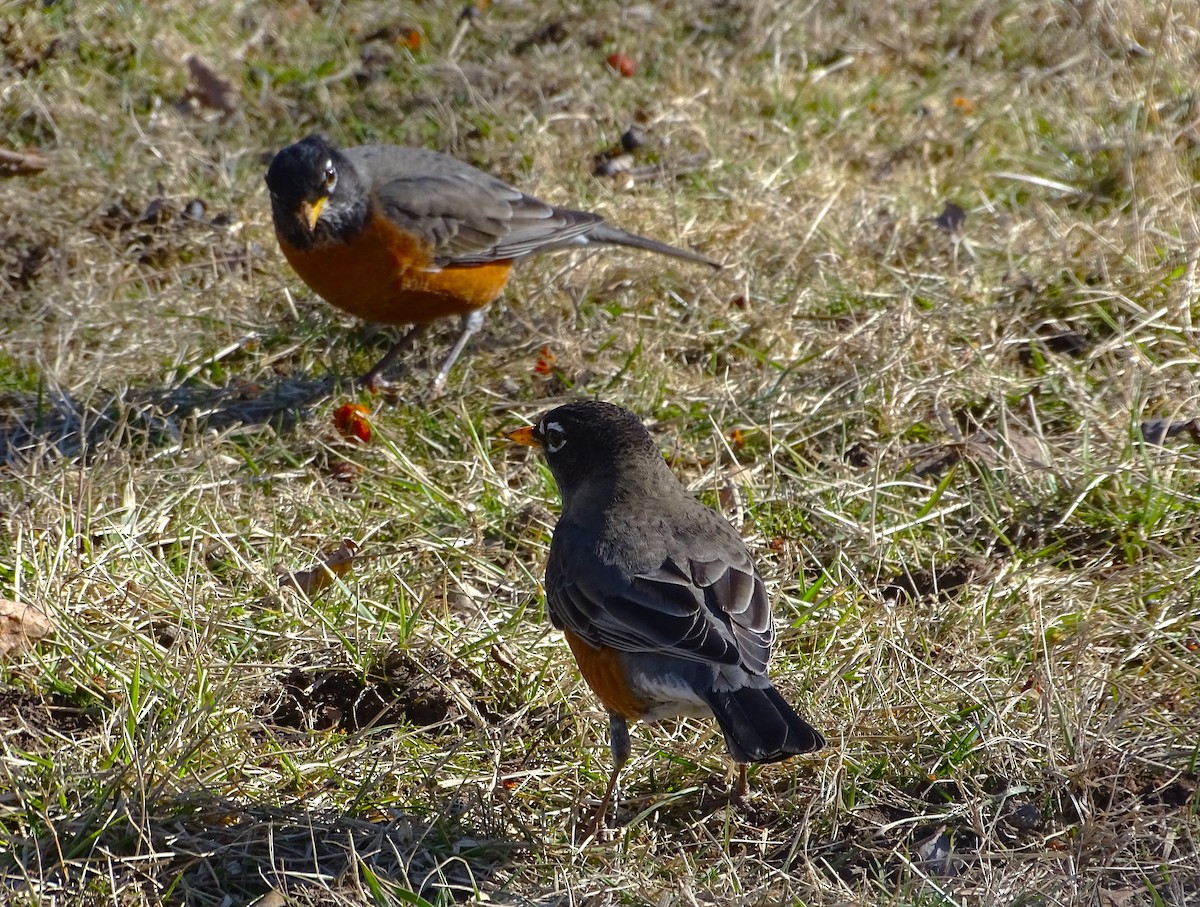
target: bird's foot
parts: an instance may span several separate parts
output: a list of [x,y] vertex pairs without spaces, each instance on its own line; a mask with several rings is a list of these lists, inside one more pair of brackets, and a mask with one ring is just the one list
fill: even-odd
[[600,806],[586,823],[581,821],[576,823],[576,843],[583,844],[590,842],[599,843],[604,843],[612,840],[616,834],[617,829],[609,824],[607,815],[609,804],[605,803]]

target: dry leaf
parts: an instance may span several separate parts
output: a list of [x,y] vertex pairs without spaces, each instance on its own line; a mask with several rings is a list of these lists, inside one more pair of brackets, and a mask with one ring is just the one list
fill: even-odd
[[6,655],[22,648],[49,634],[53,629],[53,624],[44,612],[32,605],[15,602],[5,599],[0,599],[0,655]]
[[275,889],[271,889],[258,900],[253,903],[253,907],[286,907],[288,902],[285,896]]
[[533,370],[535,374],[543,376],[549,376],[553,374],[555,368],[556,356],[548,345],[543,345],[540,349],[538,358]]
[[1105,907],[1129,907],[1129,905],[1135,905],[1141,902],[1141,891],[1133,888],[1099,890],[1100,903]]
[[188,91],[188,96],[196,99],[202,105],[225,114],[230,114],[236,111],[241,103],[239,93],[232,83],[219,75],[209,63],[197,55],[191,54],[185,60],[193,82]]
[[355,403],[347,403],[338,407],[334,413],[334,424],[336,429],[344,438],[369,443],[372,436],[372,431],[369,419],[369,410],[365,406]]
[[347,574],[352,568],[358,546],[355,542],[344,538],[336,549],[325,555],[321,563],[308,570],[292,572],[284,570],[279,579],[280,589],[293,588],[308,596],[316,594],[331,584],[335,578]]

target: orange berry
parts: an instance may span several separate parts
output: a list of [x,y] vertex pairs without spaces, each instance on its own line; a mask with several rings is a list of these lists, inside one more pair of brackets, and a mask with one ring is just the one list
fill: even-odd
[[610,54],[607,58],[607,62],[609,66],[623,77],[627,78],[632,76],[636,73],[637,65],[634,59],[630,56],[622,52],[617,51]]

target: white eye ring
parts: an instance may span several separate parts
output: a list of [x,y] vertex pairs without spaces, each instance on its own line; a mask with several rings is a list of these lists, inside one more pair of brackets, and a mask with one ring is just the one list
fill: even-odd
[[324,167],[324,184],[327,192],[332,193],[336,187],[338,179],[337,171],[331,160],[326,160]]
[[562,449],[565,445],[567,440],[566,435],[560,423],[554,422],[542,424],[541,433],[545,441],[545,448],[548,453],[556,453]]

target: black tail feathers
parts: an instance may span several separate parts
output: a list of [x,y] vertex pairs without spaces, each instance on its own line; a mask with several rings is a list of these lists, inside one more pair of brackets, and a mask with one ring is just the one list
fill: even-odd
[[772,685],[760,688],[744,687],[733,690],[711,690],[705,698],[724,734],[731,757],[738,763],[759,763],[779,761],[794,755],[817,751],[826,745],[821,734],[798,715]]

